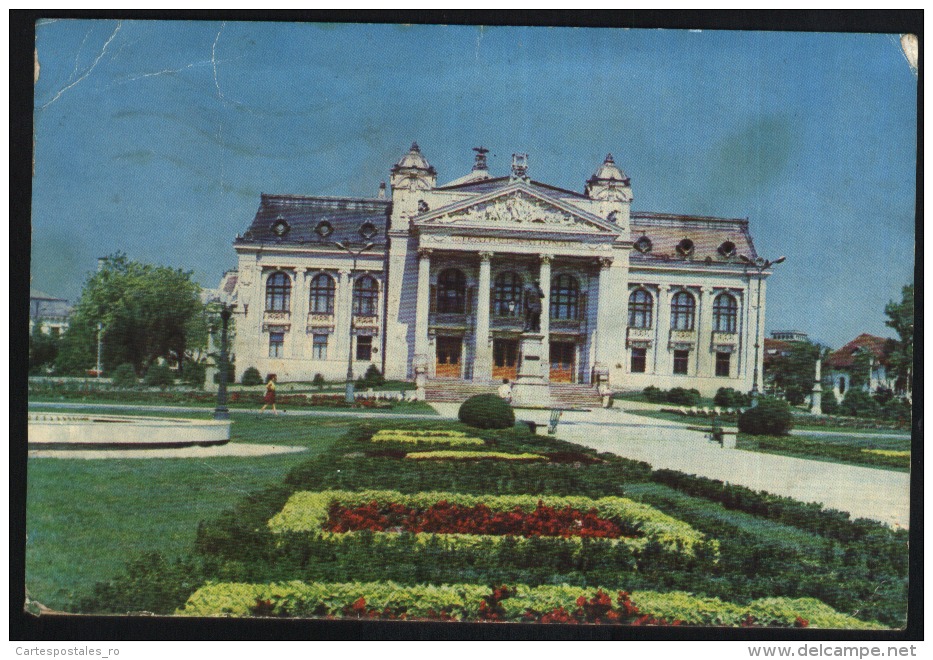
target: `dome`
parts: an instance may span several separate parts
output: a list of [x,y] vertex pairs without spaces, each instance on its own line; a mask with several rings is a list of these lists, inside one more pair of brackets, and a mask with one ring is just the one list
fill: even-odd
[[410,149],[396,164],[393,168],[393,171],[403,169],[419,169],[434,173],[434,169],[423,156],[417,143],[413,142]]
[[618,167],[615,163],[611,152],[593,175],[590,180],[592,182],[598,181],[602,182],[607,181],[619,181],[628,184],[630,180]]

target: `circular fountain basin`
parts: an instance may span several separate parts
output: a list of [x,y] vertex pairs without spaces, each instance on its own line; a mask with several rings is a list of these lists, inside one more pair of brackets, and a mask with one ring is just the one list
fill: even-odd
[[49,413],[29,413],[28,418],[28,449],[150,449],[221,445],[228,443],[230,439],[230,421],[222,421],[159,417],[138,417],[114,415],[71,414]]

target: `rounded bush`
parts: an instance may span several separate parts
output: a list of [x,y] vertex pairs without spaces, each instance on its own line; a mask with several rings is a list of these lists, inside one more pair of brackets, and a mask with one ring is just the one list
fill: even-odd
[[479,429],[504,429],[513,427],[515,423],[515,416],[511,405],[497,395],[491,394],[482,394],[468,398],[460,407],[458,414],[459,420],[465,424]]
[[833,390],[829,389],[825,389],[822,391],[821,404],[821,413],[829,415],[834,415],[838,413],[839,406],[838,401]]
[[687,389],[680,387],[675,387],[667,391],[665,398],[668,403],[677,405],[694,406],[698,404],[700,400],[700,392],[695,389]]
[[748,409],[738,417],[738,428],[740,432],[756,435],[786,435],[793,426],[792,414],[789,405],[786,401],[769,397],[759,398],[757,406]]
[[720,387],[717,391],[714,398],[714,405],[726,408],[739,408],[749,406],[749,396],[730,387]]
[[115,387],[122,388],[132,388],[138,386],[139,382],[133,365],[129,363],[120,364],[113,372],[112,377],[112,382]]
[[241,379],[241,383],[246,386],[253,386],[262,385],[264,382],[262,377],[258,369],[254,367],[248,367],[243,373]]
[[664,399],[664,391],[655,386],[650,385],[643,389],[643,396],[647,401],[655,403],[661,403]]
[[182,378],[185,383],[196,388],[203,388],[206,378],[206,368],[204,363],[190,361],[184,363],[182,373]]
[[150,366],[145,375],[144,380],[145,385],[152,387],[167,387],[174,384],[174,377],[172,371],[167,365],[161,364],[154,364]]
[[840,406],[840,413],[847,416],[864,417],[880,417],[880,407],[875,399],[866,391],[859,389],[851,389],[846,392]]

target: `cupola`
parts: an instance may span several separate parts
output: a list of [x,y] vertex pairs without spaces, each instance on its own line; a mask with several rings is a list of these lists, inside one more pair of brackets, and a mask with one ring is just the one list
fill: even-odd
[[427,190],[436,186],[436,171],[423,156],[417,143],[413,142],[410,149],[391,169],[391,187],[395,190],[399,189],[416,190]]
[[585,189],[586,195],[592,199],[630,202],[632,198],[630,179],[615,163],[611,152],[587,182]]

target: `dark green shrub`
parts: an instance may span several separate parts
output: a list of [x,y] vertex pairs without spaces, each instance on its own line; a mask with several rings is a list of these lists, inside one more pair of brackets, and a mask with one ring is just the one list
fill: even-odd
[[152,387],[167,387],[174,384],[174,376],[171,369],[167,365],[155,363],[150,366],[145,375],[144,380],[145,385]]
[[468,398],[461,406],[458,413],[458,417],[461,422],[475,428],[488,429],[504,429],[514,427],[515,417],[511,405],[495,394],[482,394]]
[[[235,362],[228,362],[227,384],[231,384],[236,382],[235,374],[236,372]],[[221,372],[218,364],[218,369],[213,375],[213,381],[216,385],[220,383],[220,378]]]
[[912,407],[910,402],[903,398],[893,398],[882,407],[881,413],[884,418],[907,424],[910,424],[912,420]]
[[262,377],[258,369],[254,367],[248,367],[243,373],[241,379],[241,383],[246,386],[253,386],[262,385],[264,382]]
[[206,378],[206,369],[204,363],[190,361],[183,364],[182,378],[183,382],[193,387],[199,388],[203,388]]
[[748,395],[738,391],[733,388],[721,387],[717,391],[714,400],[714,404],[719,407],[732,408],[746,407],[750,403]]
[[660,403],[664,401],[664,391],[652,385],[647,387],[643,391],[643,395],[647,401],[655,403]]
[[132,388],[138,386],[139,382],[133,366],[133,364],[125,363],[118,366],[112,373],[112,382],[115,387],[122,388]]
[[788,402],[770,397],[763,397],[758,399],[758,405],[748,409],[738,417],[738,427],[740,432],[756,435],[786,435],[793,426],[792,414]]
[[883,407],[891,401],[894,397],[894,392],[889,388],[879,386],[872,395],[876,402]]
[[700,394],[698,390],[694,389],[687,389],[679,387],[675,387],[666,392],[665,399],[668,403],[679,405],[694,406],[698,404],[700,400]]
[[323,389],[324,383],[325,385],[325,380],[322,374],[316,373],[313,378],[312,385],[316,387],[320,390]]
[[834,415],[838,413],[839,405],[838,401],[833,390],[829,389],[824,389],[822,393],[821,402],[821,413],[829,415]]
[[380,370],[374,365],[370,365],[364,375],[356,380],[356,386],[359,388],[374,388],[382,386],[385,382],[385,380]]
[[787,401],[793,406],[798,406],[804,403],[807,398],[808,392],[805,392],[799,385],[793,384],[789,384],[786,388],[784,394]]
[[864,417],[880,417],[880,407],[873,397],[866,391],[859,389],[850,389],[846,393],[840,405],[840,413],[847,416]]

